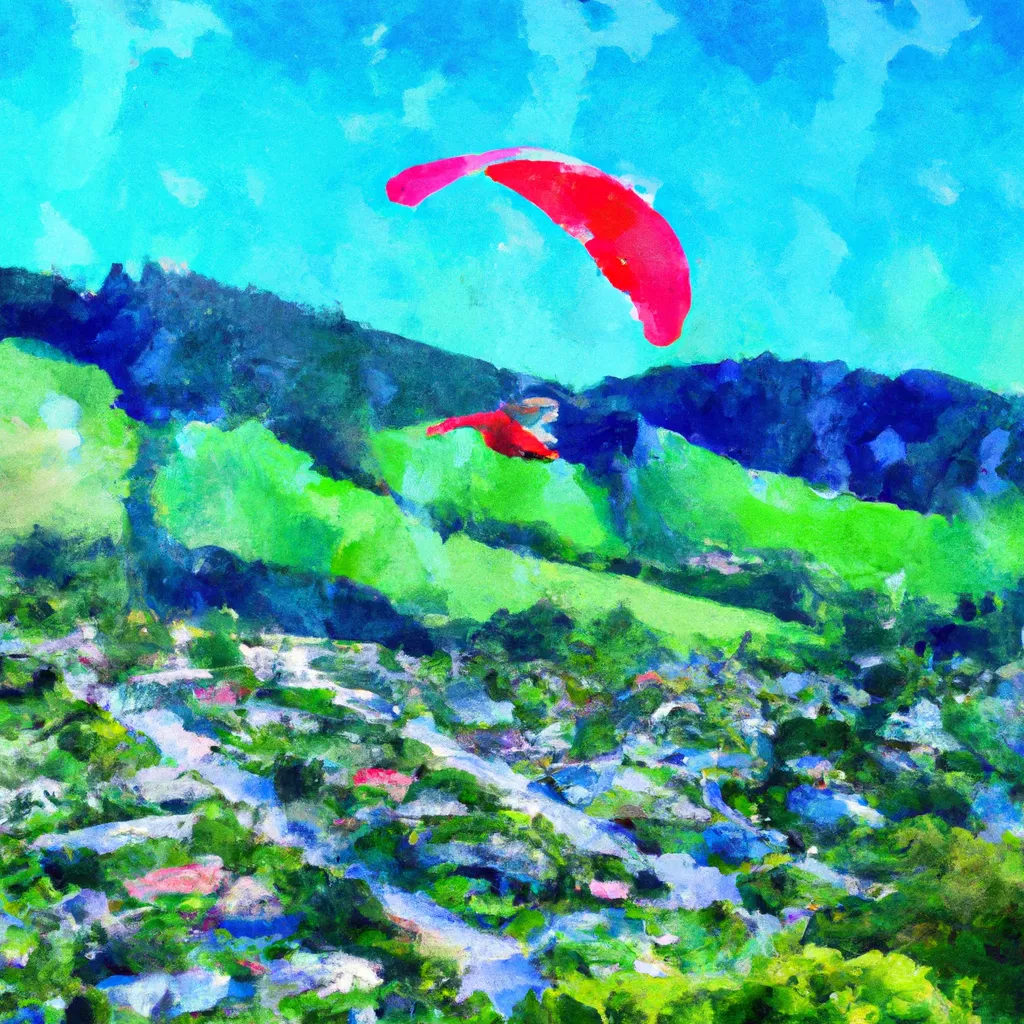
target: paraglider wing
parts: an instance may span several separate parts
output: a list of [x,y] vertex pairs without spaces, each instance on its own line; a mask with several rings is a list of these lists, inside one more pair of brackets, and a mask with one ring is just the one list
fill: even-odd
[[630,295],[648,340],[661,347],[678,339],[690,304],[689,270],[682,248],[672,228],[639,194],[617,180],[591,167],[545,161],[518,160],[490,165],[484,173],[522,195],[583,244],[611,285]]
[[414,207],[436,192],[464,176],[478,171],[497,161],[514,158],[528,151],[521,146],[507,149],[490,151],[482,154],[470,154],[448,158],[410,167],[390,179],[386,186],[388,198],[398,204]]
[[689,267],[681,245],[671,226],[643,197],[614,177],[588,165],[542,151],[518,148],[457,157],[409,168],[388,182],[387,191],[391,200],[411,207],[464,175],[482,170],[487,176],[523,196],[584,245],[609,283],[630,296],[647,339],[658,347],[672,344],[680,335],[691,301]]

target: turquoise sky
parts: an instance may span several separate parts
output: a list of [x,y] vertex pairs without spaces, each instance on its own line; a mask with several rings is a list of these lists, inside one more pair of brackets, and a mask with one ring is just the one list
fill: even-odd
[[[577,385],[655,365],[758,354],[836,358],[890,372],[927,365],[1008,390],[1024,384],[1024,5],[1010,0],[372,0],[211,0],[25,0],[0,12],[0,263],[61,270],[94,286],[115,260],[135,272],[147,258],[170,261],[236,285],[254,284],[312,304],[339,304],[352,319]],[[627,299],[600,278],[584,250],[518,197],[481,176],[458,183],[413,211],[387,203],[383,183],[406,164],[514,144],[552,147],[634,180],[677,230],[693,266],[694,305],[681,341],[666,351],[647,345]]]

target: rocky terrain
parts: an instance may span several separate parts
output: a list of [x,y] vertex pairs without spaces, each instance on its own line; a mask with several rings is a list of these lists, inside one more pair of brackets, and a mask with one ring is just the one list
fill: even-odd
[[[571,642],[509,658],[505,647],[541,634],[527,616],[494,622],[467,649],[417,658],[380,647],[281,635],[243,635],[229,619],[211,628],[139,620],[114,642],[93,624],[57,640],[29,644],[10,628],[3,641],[2,760],[3,1000],[25,1020],[63,1014],[74,1000],[143,1017],[349,1014],[359,1022],[410,1016],[546,1013],[558,1019],[643,1011],[676,1020],[680,1000],[725,1008],[769,984],[781,966],[816,992],[836,971],[857,977],[850,998],[895,1020],[965,1020],[970,968],[983,972],[974,994],[989,1019],[1013,1019],[1015,966],[979,969],[988,949],[1019,941],[1021,813],[1012,798],[1022,760],[1024,669],[1011,664],[992,674],[966,661],[948,671],[918,673],[892,693],[883,682],[902,666],[871,658],[853,676],[771,672],[738,656],[671,658],[633,644],[602,654]],[[976,875],[976,901],[999,892],[1001,919],[943,899],[967,864]]]

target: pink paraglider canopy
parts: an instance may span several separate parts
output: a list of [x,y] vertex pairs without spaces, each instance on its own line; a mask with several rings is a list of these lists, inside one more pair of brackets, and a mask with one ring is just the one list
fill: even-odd
[[662,347],[677,341],[691,303],[689,267],[681,245],[671,226],[643,197],[619,180],[587,164],[547,151],[519,147],[449,158],[405,169],[387,183],[387,195],[394,202],[412,207],[463,176],[483,170],[486,175],[527,199],[584,245],[609,283],[630,296],[648,341]]

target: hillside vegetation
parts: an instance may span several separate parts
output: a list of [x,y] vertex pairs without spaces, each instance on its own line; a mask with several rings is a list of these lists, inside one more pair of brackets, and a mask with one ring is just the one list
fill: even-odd
[[[927,515],[845,495],[823,495],[798,478],[750,470],[665,430],[648,430],[630,462],[603,476],[563,459],[548,463],[507,459],[488,449],[476,432],[463,431],[428,440],[422,423],[398,430],[366,431],[359,462],[347,480],[316,471],[313,456],[281,441],[271,428],[250,418],[231,428],[199,422],[169,425],[137,423],[113,406],[118,393],[103,370],[64,359],[41,342],[7,340],[0,348],[0,369],[11,384],[2,395],[7,513],[4,520],[8,547],[34,530],[47,531],[81,546],[105,538],[116,545],[124,535],[128,471],[156,528],[187,549],[220,548],[246,562],[350,581],[382,595],[401,614],[436,625],[455,620],[483,621],[501,609],[516,613],[546,599],[589,621],[622,604],[682,650],[699,638],[720,647],[737,644],[745,634],[806,645],[812,634],[777,617],[824,629],[833,644],[839,613],[865,591],[877,594],[878,609],[898,612],[907,600],[923,601],[940,616],[1015,586],[1020,559],[1024,501],[1012,485],[976,504],[974,517]],[[147,466],[133,469],[140,430],[149,441]]]
[[[201,1024],[500,1024],[1017,1024],[1024,953],[1024,656],[1024,499],[1017,486],[1019,436],[1011,400],[925,373],[890,381],[832,364],[751,363],[670,369],[577,394],[258,294],[148,268],[138,283],[115,271],[97,296],[79,295],[59,278],[0,271],[0,435],[0,1024],[127,1024],[187,1016]],[[427,438],[434,420],[544,393],[559,398],[557,462],[521,461],[497,454],[471,429]]]

